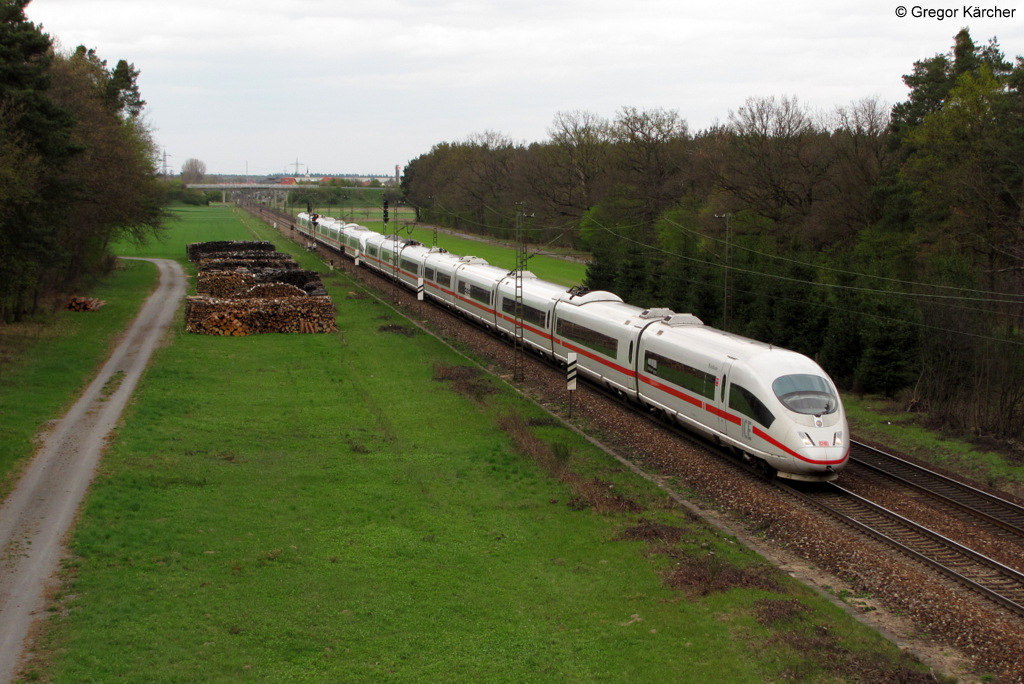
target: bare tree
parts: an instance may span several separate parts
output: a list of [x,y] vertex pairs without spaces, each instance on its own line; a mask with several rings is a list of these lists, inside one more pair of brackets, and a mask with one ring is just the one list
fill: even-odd
[[642,197],[650,220],[677,200],[683,190],[689,139],[688,125],[676,110],[665,110],[661,109],[641,110],[634,107],[622,107],[612,125],[612,135],[617,147],[621,168]]
[[558,152],[553,161],[556,166],[563,187],[559,197],[554,198],[566,214],[579,216],[592,206],[598,178],[608,172],[608,157],[611,139],[611,128],[608,121],[591,112],[574,110],[567,112],[558,112],[548,132],[554,147]]
[[724,132],[728,148],[718,172],[718,182],[747,208],[779,225],[796,229],[807,228],[803,225],[817,202],[824,201],[828,188],[826,180],[835,156],[829,145],[829,135],[822,125],[793,98],[751,98],[735,112],[730,111],[728,126]]
[[182,167],[181,176],[182,183],[186,185],[191,184],[200,183],[203,179],[206,173],[206,164],[201,160],[193,158],[189,158],[184,163]]

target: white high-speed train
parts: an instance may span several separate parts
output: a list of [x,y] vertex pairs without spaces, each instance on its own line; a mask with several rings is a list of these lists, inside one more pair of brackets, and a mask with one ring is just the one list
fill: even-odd
[[[644,309],[626,304],[613,292],[570,290],[523,272],[521,317],[524,345],[540,354],[565,363],[569,352],[576,352],[579,372],[588,379],[648,407],[729,447],[781,478],[812,481],[833,481],[848,461],[850,444],[847,420],[836,386],[819,365],[804,355],[709,327],[692,314],[677,314],[668,309]],[[510,337],[516,333],[516,274],[475,257],[459,256],[394,236],[385,236],[363,226],[303,213],[298,216],[298,231],[355,260],[357,264],[396,279],[409,288]]]

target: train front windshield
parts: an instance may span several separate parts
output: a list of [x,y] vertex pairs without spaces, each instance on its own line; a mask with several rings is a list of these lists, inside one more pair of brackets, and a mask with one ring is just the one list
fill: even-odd
[[816,416],[833,413],[838,409],[839,401],[830,384],[824,377],[808,374],[794,374],[780,377],[774,381],[772,387],[777,397],[786,408],[797,413]]

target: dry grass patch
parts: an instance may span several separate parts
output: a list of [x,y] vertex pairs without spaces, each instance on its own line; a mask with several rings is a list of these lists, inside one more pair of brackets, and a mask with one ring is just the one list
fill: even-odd
[[454,391],[463,396],[471,398],[478,403],[482,402],[485,397],[496,394],[498,390],[486,379],[482,370],[474,367],[451,365],[438,363],[433,366],[433,379],[436,381],[449,383]]
[[596,478],[588,479],[569,469],[570,452],[564,445],[558,444],[553,445],[537,437],[531,432],[529,423],[520,414],[512,413],[499,418],[498,425],[503,431],[510,436],[520,452],[529,457],[551,476],[568,485],[572,493],[567,505],[574,510],[592,509],[600,513],[615,512],[641,512],[644,507],[625,496],[612,491],[616,485]]

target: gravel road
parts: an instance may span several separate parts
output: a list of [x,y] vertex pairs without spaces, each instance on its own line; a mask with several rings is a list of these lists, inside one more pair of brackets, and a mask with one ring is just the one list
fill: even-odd
[[28,466],[15,489],[0,508],[0,543],[4,552],[0,556],[0,681],[9,683],[16,674],[23,653],[30,646],[33,621],[45,614],[47,591],[58,584],[55,575],[65,551],[64,538],[86,493],[109,433],[116,425],[155,348],[164,336],[186,292],[185,275],[179,263],[170,260],[150,259],[159,269],[159,284],[107,362],[79,400],[48,434],[40,450]]

